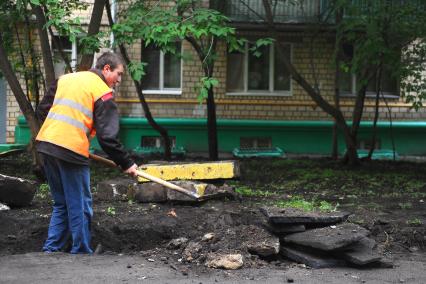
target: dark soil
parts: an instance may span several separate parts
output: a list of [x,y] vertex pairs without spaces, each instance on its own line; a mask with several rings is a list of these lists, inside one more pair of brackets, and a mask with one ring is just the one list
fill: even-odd
[[[243,242],[257,238],[250,229],[250,225],[260,226],[266,221],[258,209],[262,206],[275,206],[296,196],[318,205],[320,201],[326,201],[341,210],[352,212],[350,220],[370,230],[384,255],[391,256],[397,255],[405,258],[417,256],[421,259],[425,255],[426,243],[426,164],[405,162],[369,162],[356,169],[349,168],[337,162],[325,159],[304,159],[282,160],[254,159],[241,161],[241,179],[227,182],[241,192],[241,200],[212,200],[197,204],[173,204],[169,203],[151,204],[118,201],[108,202],[97,200],[95,189],[96,183],[102,180],[124,176],[116,170],[97,164],[92,164],[92,183],[94,194],[94,217],[92,227],[93,237],[92,244],[94,249],[101,243],[105,253],[141,254],[147,257],[162,261],[172,266],[184,264],[200,270],[209,252],[243,253],[246,267],[261,267],[267,265],[283,265],[289,261],[281,259],[261,259],[244,250]],[[48,191],[42,186],[29,207],[0,211],[0,255],[16,254],[40,251],[47,232],[51,209],[51,203]],[[24,178],[35,179],[31,172],[31,162],[28,154],[17,155],[0,160],[0,173]],[[167,246],[170,240],[182,237],[201,246],[192,249],[190,259],[182,248],[171,248]],[[214,239],[207,241],[200,241],[206,233],[214,233]]]

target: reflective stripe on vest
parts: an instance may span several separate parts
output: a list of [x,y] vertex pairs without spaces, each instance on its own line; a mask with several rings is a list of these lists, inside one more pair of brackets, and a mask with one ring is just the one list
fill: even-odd
[[48,118],[61,121],[69,124],[81,129],[82,130],[88,135],[90,134],[90,129],[84,125],[85,124],[81,122],[65,115],[57,114],[58,113],[49,112],[47,116],[47,118]]
[[59,105],[63,105],[71,107],[81,112],[85,115],[91,119],[93,118],[93,114],[91,110],[76,102],[66,98],[55,98],[54,102],[53,102],[52,106]]

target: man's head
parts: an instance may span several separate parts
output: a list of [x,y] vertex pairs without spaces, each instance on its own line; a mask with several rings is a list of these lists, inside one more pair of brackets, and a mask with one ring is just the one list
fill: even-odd
[[123,61],[121,57],[117,54],[110,52],[105,52],[98,58],[95,67],[97,69],[102,73],[108,86],[112,88],[121,82],[121,76],[123,75],[124,71]]

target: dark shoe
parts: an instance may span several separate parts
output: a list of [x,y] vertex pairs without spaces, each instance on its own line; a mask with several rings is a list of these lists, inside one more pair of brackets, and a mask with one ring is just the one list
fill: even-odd
[[101,243],[99,243],[96,248],[93,254],[96,255],[102,254],[104,252],[103,247]]

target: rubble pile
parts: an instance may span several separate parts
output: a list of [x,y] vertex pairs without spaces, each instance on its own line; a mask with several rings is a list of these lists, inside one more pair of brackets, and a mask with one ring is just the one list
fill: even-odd
[[278,255],[280,246],[279,238],[273,235],[263,228],[255,225],[237,225],[225,229],[219,228],[214,232],[207,233],[200,237],[192,240],[183,237],[171,240],[166,246],[172,253],[172,255],[179,255],[180,257],[178,261],[182,263],[191,263],[197,265],[203,265],[213,268],[220,268],[232,270],[240,268],[243,266],[252,267],[262,265],[263,261],[260,259]]
[[[168,250],[181,257],[179,262],[217,268],[232,269],[237,269],[242,266],[256,266],[264,260],[286,258],[306,265],[313,268],[320,268],[351,265],[361,267],[373,266],[388,267],[392,265],[384,261],[377,250],[375,241],[368,237],[371,233],[366,229],[358,225],[346,222],[350,214],[345,212],[308,212],[293,208],[264,207],[259,209],[267,219],[256,222],[236,223],[231,220],[218,220],[210,232],[205,232],[194,238],[188,239],[183,237],[171,240],[167,246]],[[198,202],[180,193],[151,182],[140,184],[123,180],[110,180],[98,184],[97,198],[108,200],[125,200],[132,199],[139,202]],[[176,184],[196,193],[202,187],[204,196],[213,199],[219,199],[225,197],[235,200],[235,193],[234,188],[226,185],[218,186],[192,181],[175,181]],[[175,212],[168,212],[167,216],[176,217]]]
[[391,264],[383,260],[377,251],[375,241],[367,236],[371,235],[368,230],[355,224],[345,222],[350,213],[340,212],[307,212],[292,208],[286,208],[264,207],[260,209],[267,219],[267,229],[280,238],[280,254],[294,261],[305,264],[313,268],[320,268],[350,265],[362,267],[370,266],[377,266],[384,267],[391,266]]

